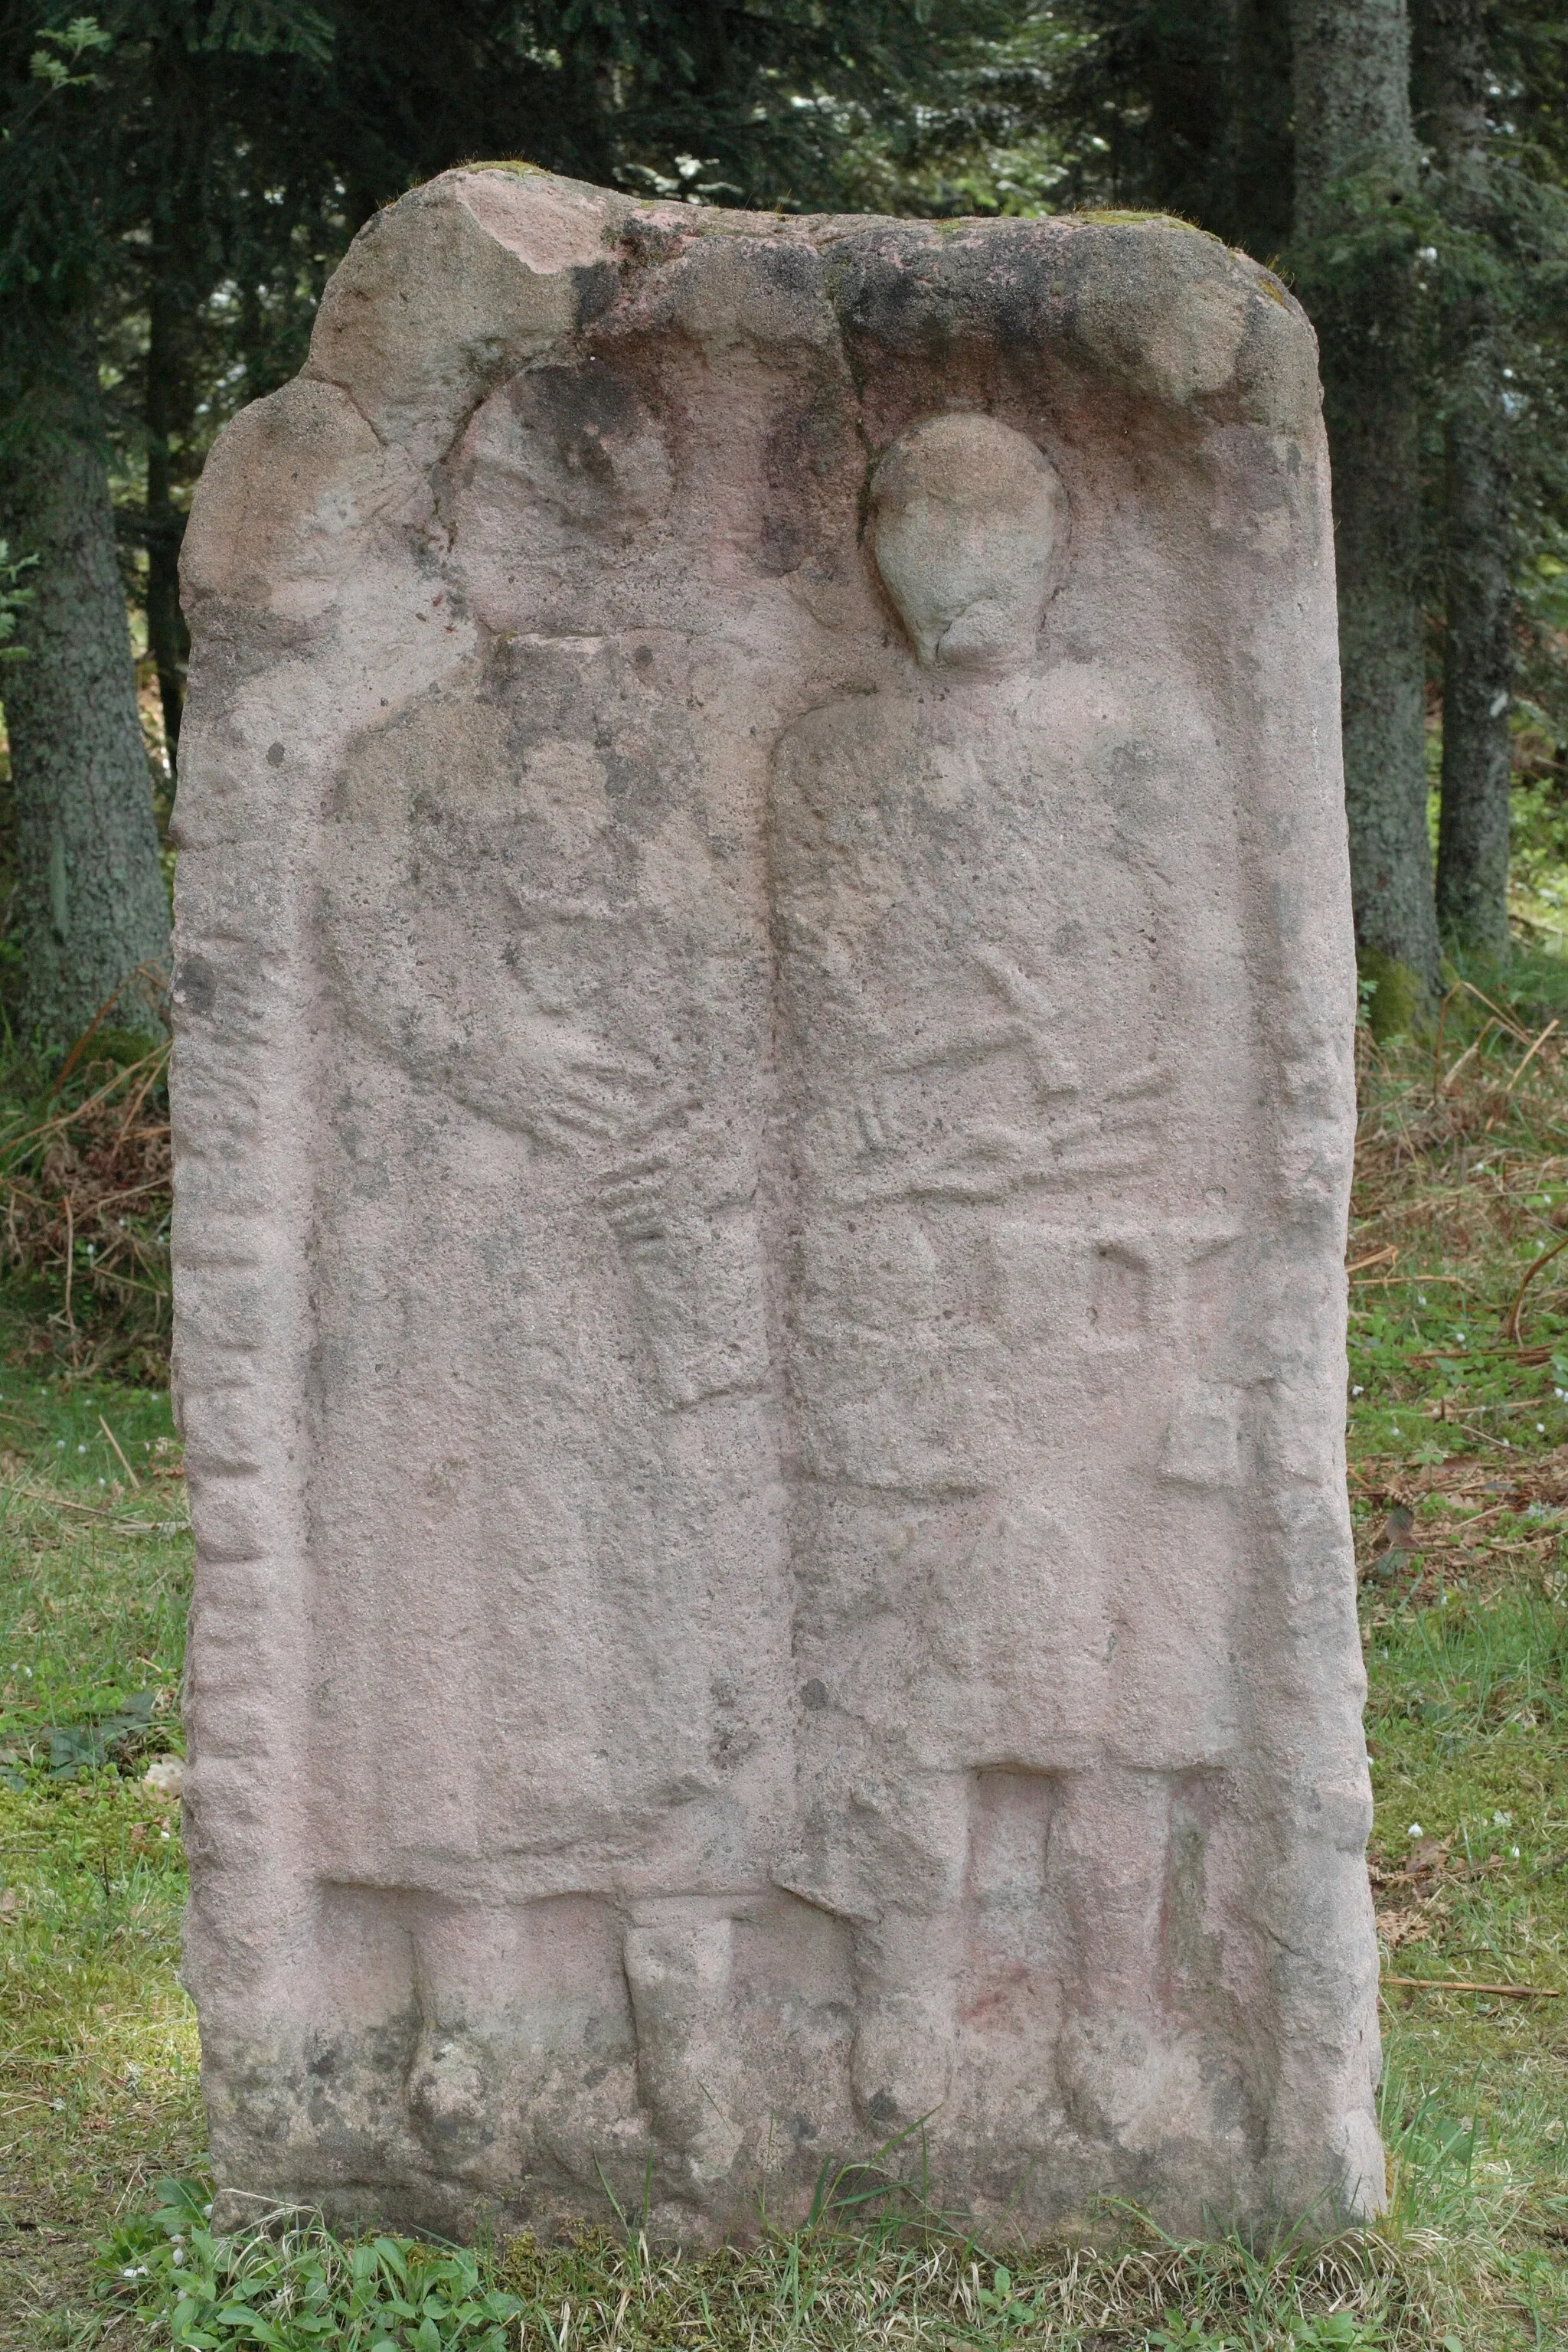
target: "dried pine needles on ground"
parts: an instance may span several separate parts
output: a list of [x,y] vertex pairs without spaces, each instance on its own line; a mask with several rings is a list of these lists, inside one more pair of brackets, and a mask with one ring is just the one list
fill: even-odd
[[54,1359],[79,1375],[114,1369],[141,1379],[164,1377],[170,1332],[169,1224],[171,1205],[171,1158],[167,1093],[168,1046],[100,1037],[92,1041],[49,1087],[31,1087],[24,1100],[0,1104],[0,1260],[11,1276],[32,1283],[29,1352],[35,1360]]
[[[1568,1234],[1568,1047],[1525,962],[1511,993],[1456,992],[1439,1045],[1363,1046],[1363,1131],[1352,1231],[1351,1452],[1377,1814],[1371,1868],[1384,1944],[1391,2210],[1379,2230],[1329,2246],[1171,2245],[1112,2211],[1094,2240],[1035,2251],[968,2243],[906,2190],[893,2200],[860,2173],[825,2182],[821,2210],[805,2231],[760,2230],[753,2247],[685,2258],[641,2242],[637,2224],[554,2245],[522,2237],[466,2252],[384,2237],[345,2247],[311,2221],[215,2240],[205,2210],[193,2024],[174,1974],[183,1879],[176,1818],[145,1758],[179,1733],[172,1715],[188,1549],[163,1395],[73,1374],[69,1328],[51,1326],[49,1378],[35,1325],[14,1324],[0,1402],[0,2028],[7,2058],[0,2109],[8,2221],[0,2231],[0,2347],[273,2347],[352,2352],[743,2352],[816,2347],[1041,2347],[1041,2352],[1295,2352],[1331,2346],[1373,2352],[1508,2352],[1568,2340],[1568,1249],[1549,1255]],[[102,1073],[72,1101],[86,1170],[92,1120],[115,1150],[139,1079]],[[47,1311],[61,1316],[60,1235],[49,1228],[28,1263],[56,1267]],[[89,1325],[72,1283],[79,1362],[109,1337],[111,1317]],[[114,1218],[113,1182],[137,1174],[111,1154],[103,1198]],[[153,1087],[124,1130],[162,1118]]]

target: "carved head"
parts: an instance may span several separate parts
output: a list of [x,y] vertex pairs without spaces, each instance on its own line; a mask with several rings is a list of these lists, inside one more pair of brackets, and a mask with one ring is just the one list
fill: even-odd
[[1053,553],[1066,520],[1066,500],[1055,468],[1030,439],[991,417],[964,412],[931,418],[907,430],[882,457],[872,483],[872,541],[878,567],[922,664],[984,669],[1010,669],[1030,657],[1047,598]]

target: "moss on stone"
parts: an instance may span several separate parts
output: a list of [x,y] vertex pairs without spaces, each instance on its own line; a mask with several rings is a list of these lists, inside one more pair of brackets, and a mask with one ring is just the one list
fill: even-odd
[[1156,224],[1170,226],[1201,236],[1213,235],[1186,219],[1160,211],[1099,208],[1074,212],[1068,218],[1100,225],[1130,225]]

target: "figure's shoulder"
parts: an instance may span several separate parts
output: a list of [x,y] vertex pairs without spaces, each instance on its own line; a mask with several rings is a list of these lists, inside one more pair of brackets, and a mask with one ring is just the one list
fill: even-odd
[[1013,699],[1019,733],[1079,752],[1099,750],[1112,757],[1119,749],[1178,757],[1200,757],[1213,750],[1216,736],[1197,682],[1174,668],[1094,660],[1058,662],[1017,682]]
[[967,679],[953,689],[891,687],[826,698],[792,719],[781,731],[773,749],[776,785],[816,798],[823,779],[834,778],[836,798],[860,786],[860,796],[884,797],[901,775],[914,781],[936,755],[959,746],[984,772],[1004,772],[1020,760],[1031,770],[1064,761],[1076,769],[1116,761],[1122,753],[1165,762],[1202,760],[1214,750],[1215,737],[1196,683],[1149,667],[1088,659],[1058,662],[990,680]]

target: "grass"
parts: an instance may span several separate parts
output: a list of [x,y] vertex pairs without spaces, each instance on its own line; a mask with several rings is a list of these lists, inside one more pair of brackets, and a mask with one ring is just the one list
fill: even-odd
[[1023,2252],[976,2246],[911,2210],[850,2234],[831,2193],[807,2229],[701,2257],[647,2248],[635,2227],[545,2246],[525,2237],[468,2252],[385,2238],[346,2247],[300,2216],[280,2234],[215,2239],[206,2224],[194,2025],[175,1976],[184,1878],[175,1814],[142,1775],[150,1753],[174,1749],[188,1549],[174,1438],[163,1396],[41,1362],[35,1325],[14,1324],[0,1392],[0,2105],[6,2215],[0,2231],[0,2347],[323,2346],[330,2352],[762,2352],[806,2346],[1123,2347],[1502,2352],[1568,2342],[1568,1249],[1523,1277],[1568,1232],[1568,1062],[1557,1031],[1523,1061],[1553,1010],[1530,965],[1489,1007],[1461,990],[1447,1006],[1441,1045],[1364,1046],[1363,1135],[1352,1232],[1352,1501],[1362,1574],[1376,1824],[1370,1864],[1385,1957],[1385,2122],[1393,2202],[1378,2230],[1323,2249],[1170,2244],[1125,2218],[1108,2242]]
[[[165,2172],[190,2170],[202,2148],[194,2022],[175,1975],[184,1883],[176,1808],[143,1785],[137,1752],[175,1751],[189,1555],[183,1486],[166,1396],[158,1391],[43,1376],[26,1349],[28,1330],[11,1327],[13,1362],[0,1378],[0,2130],[5,2192],[0,2243],[0,2346],[31,2347],[72,2341],[70,2314],[91,2306],[94,2243],[118,2204]],[[145,1724],[105,1766],[55,1758],[50,1730],[105,1721],[150,1698]],[[121,1454],[142,1481],[133,1490]]]

